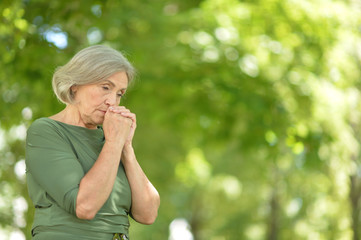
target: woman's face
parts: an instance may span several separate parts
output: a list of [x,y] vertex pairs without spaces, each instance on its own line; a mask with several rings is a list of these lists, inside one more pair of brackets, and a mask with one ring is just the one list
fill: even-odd
[[124,95],[128,85],[128,80],[127,76],[125,72],[118,72],[108,78],[104,81],[98,83],[79,86],[73,86],[72,88],[75,98],[74,105],[77,109],[79,113],[80,120],[80,124],[88,128],[95,128],[103,123],[105,114],[107,110],[110,106],[115,106],[119,105],[122,95]]

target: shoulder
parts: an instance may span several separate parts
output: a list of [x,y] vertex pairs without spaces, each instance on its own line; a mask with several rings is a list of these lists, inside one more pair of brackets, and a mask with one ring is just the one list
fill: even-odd
[[44,117],[42,118],[37,119],[31,124],[30,128],[38,127],[47,126],[51,125],[51,122],[54,121],[49,118]]
[[36,147],[43,150],[45,146],[48,149],[53,149],[64,148],[69,145],[70,141],[65,130],[62,128],[60,123],[51,119],[47,118],[42,118],[35,120],[27,130],[26,143],[27,148]]
[[43,117],[36,120],[32,123],[28,129],[28,131],[35,130],[41,130],[45,128],[45,129],[50,128],[55,128],[54,121],[48,118]]
[[51,119],[47,118],[43,117],[45,118],[40,118],[34,121],[30,126],[27,131],[28,136],[33,134],[38,135],[61,135],[61,129],[58,123],[55,121]]

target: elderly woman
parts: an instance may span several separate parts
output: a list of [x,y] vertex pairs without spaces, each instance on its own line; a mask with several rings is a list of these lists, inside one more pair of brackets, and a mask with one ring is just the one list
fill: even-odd
[[33,122],[28,131],[26,145],[26,158],[28,191],[35,207],[35,213],[32,234],[34,240],[54,240],[127,239],[129,225],[128,214],[136,221],[143,224],[152,224],[156,219],[160,201],[158,193],[146,176],[137,161],[132,145],[132,141],[136,127],[136,115],[123,106],[119,106],[121,100],[134,76],[134,68],[120,52],[106,46],[98,45],[86,48],[79,52],[65,65],[57,69],[53,77],[53,89],[59,100],[66,104],[64,110],[52,116],[41,118]]

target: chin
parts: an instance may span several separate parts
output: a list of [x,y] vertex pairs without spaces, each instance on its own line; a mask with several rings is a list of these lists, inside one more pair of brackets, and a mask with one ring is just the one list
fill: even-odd
[[102,117],[100,118],[93,122],[97,125],[102,125],[104,121],[104,117]]
[[95,129],[96,127],[103,124],[104,120],[104,118],[98,118],[94,119],[95,118],[91,119],[90,120],[87,124],[89,126],[94,126]]

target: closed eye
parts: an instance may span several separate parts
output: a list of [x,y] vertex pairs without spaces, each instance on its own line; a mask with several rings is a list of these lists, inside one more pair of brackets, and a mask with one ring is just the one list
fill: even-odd
[[125,90],[121,90],[123,91],[119,91],[117,94],[118,97],[124,97],[126,92]]

